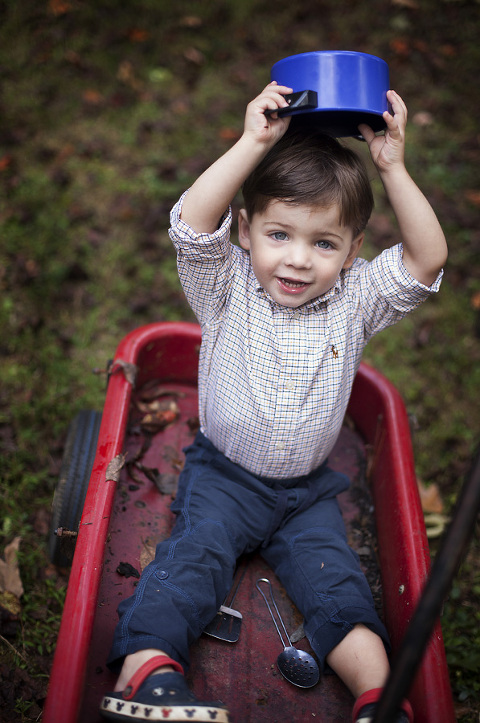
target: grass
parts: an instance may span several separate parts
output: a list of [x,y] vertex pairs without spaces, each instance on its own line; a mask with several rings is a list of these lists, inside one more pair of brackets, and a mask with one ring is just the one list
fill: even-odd
[[[389,62],[393,81],[410,106],[407,165],[437,210],[449,240],[450,258],[440,293],[398,326],[379,335],[367,348],[366,358],[397,384],[415,421],[414,444],[418,477],[426,483],[437,483],[448,514],[453,507],[479,437],[480,313],[474,303],[480,291],[478,173],[480,154],[477,128],[478,2],[430,0],[420,4],[374,0],[373,4],[351,3],[347,14],[332,0],[306,0],[296,7],[284,0],[272,5],[260,0],[167,3],[163,0],[143,0],[133,5],[107,0],[92,5],[79,0],[5,3],[0,11],[2,86],[0,98],[0,424],[0,551],[18,534],[22,537],[19,562],[25,589],[18,631],[0,646],[0,663],[17,667],[41,683],[35,694],[20,686],[11,720],[26,721],[38,718],[61,613],[67,576],[50,565],[47,556],[48,517],[68,423],[80,408],[102,409],[105,379],[91,370],[104,367],[123,335],[141,324],[163,319],[192,319],[180,289],[167,229],[169,207],[205,166],[227,148],[242,126],[244,105],[266,83],[271,65],[283,56],[307,50],[343,47],[378,54]],[[476,720],[480,709],[478,638],[476,632],[480,608],[479,542],[476,536],[446,604],[443,625],[459,720]],[[395,241],[395,228],[379,182],[375,180],[376,210],[369,234],[368,255]]]

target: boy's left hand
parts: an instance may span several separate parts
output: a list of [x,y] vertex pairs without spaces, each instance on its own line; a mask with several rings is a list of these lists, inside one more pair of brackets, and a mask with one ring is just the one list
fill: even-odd
[[372,159],[380,173],[388,171],[393,165],[404,163],[405,136],[405,132],[407,120],[407,109],[405,104],[401,97],[393,90],[387,91],[387,98],[393,110],[393,115],[386,111],[382,114],[387,127],[384,135],[377,136],[369,126],[364,124],[359,125],[359,130],[369,147]]

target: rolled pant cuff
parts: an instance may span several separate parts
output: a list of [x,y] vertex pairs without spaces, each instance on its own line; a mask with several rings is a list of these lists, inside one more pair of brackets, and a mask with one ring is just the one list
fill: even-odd
[[[377,616],[374,610],[354,607],[341,609],[336,619],[324,620],[311,636],[306,629],[306,634],[323,670],[327,668],[326,658],[331,651],[337,646],[356,625],[364,625],[381,638],[388,654],[390,651],[390,644],[388,634],[383,624]],[[315,626],[309,625],[310,629]]]

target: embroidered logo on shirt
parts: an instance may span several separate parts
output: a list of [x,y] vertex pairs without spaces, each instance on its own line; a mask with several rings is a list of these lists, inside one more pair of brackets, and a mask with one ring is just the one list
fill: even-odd
[[331,345],[331,350],[333,357],[333,358],[337,359],[338,357],[338,351],[335,345]]

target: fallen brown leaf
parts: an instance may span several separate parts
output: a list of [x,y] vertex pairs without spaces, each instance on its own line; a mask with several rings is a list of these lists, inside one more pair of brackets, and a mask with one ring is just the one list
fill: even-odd
[[56,16],[60,16],[65,14],[71,11],[72,7],[71,3],[64,0],[50,0],[49,5],[49,9],[52,14]]
[[121,471],[125,463],[126,454],[119,454],[110,461],[107,467],[106,474],[106,480],[118,482]]
[[480,190],[472,189],[470,190],[466,190],[465,194],[466,199],[476,206],[480,206]]
[[180,25],[186,27],[194,28],[196,27],[200,27],[203,23],[202,19],[200,17],[196,16],[184,16],[180,21]]
[[184,52],[184,56],[187,60],[196,65],[201,66],[205,61],[205,57],[201,51],[194,47],[188,47]]
[[143,542],[143,546],[142,551],[140,555],[140,567],[142,571],[148,564],[154,560],[155,556],[156,544],[148,540]]
[[103,97],[100,92],[94,89],[87,89],[83,92],[82,97],[83,101],[88,105],[92,106],[96,106],[100,105],[103,101]]
[[480,309],[480,291],[474,293],[473,294],[471,298],[471,305],[474,310],[479,311]]
[[132,28],[128,33],[129,40],[133,42],[140,43],[146,42],[151,36],[150,32],[146,30],[139,28]]
[[413,10],[417,10],[419,6],[418,7],[418,3],[414,0],[392,0],[392,4],[395,6],[408,8]]
[[435,483],[426,486],[420,481],[418,481],[418,485],[422,507],[422,510],[426,513],[442,513],[444,505],[437,485]]
[[19,599],[23,594],[24,590],[20,575],[18,564],[17,555],[22,537],[17,536],[10,544],[5,547],[4,554],[4,560],[0,558],[0,591],[12,593]]

